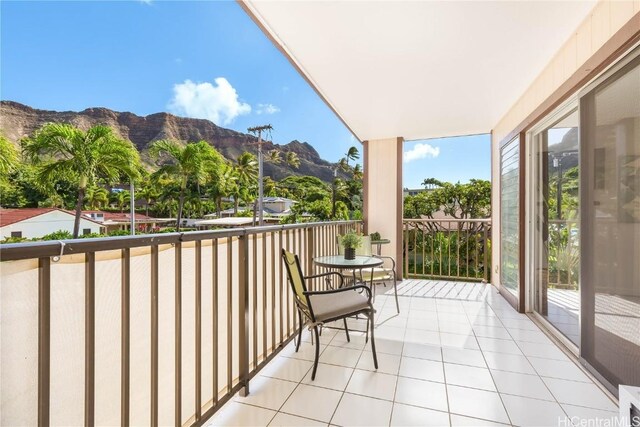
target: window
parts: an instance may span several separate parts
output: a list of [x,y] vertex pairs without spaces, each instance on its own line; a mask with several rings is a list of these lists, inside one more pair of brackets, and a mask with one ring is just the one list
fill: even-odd
[[18,238],[22,238],[22,231],[12,231],[11,233],[11,237]]
[[86,235],[91,234],[91,229],[88,228],[84,228],[83,231],[83,235]]

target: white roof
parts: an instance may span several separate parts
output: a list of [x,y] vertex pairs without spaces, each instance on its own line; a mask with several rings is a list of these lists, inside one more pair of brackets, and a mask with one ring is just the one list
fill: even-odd
[[276,43],[360,140],[394,137],[413,139],[488,133],[509,110],[597,3],[593,0],[565,1],[301,1],[294,2],[247,0],[241,3],[253,18]]
[[253,223],[253,219],[245,217],[225,217],[227,218],[209,219],[195,222],[195,226],[236,226],[249,225]]

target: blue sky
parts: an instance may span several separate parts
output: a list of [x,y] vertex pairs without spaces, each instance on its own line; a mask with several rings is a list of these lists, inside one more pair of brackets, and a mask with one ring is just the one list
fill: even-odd
[[[1,98],[43,109],[76,111],[97,106],[144,115],[166,110],[182,116],[208,118],[222,126],[242,131],[248,127],[268,123],[274,125],[273,140],[277,143],[286,143],[294,139],[310,142],[326,160],[336,161],[354,144],[360,147],[349,132],[235,2],[196,1],[192,2],[134,1],[58,2],[1,1]],[[489,178],[490,158],[488,136],[425,141],[435,150],[419,147],[414,160],[405,163],[405,186],[417,187],[424,178],[433,176],[443,180],[465,181],[472,177]],[[415,148],[416,143],[407,142],[405,152]]]

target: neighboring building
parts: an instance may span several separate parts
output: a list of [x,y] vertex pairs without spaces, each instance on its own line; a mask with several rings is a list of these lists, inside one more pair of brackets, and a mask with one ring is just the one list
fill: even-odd
[[[291,199],[279,197],[263,197],[263,215],[266,219],[267,216],[278,217],[278,218],[289,215],[291,212],[291,207],[298,202]],[[221,211],[220,218],[233,217],[236,215],[233,208],[229,208]],[[253,206],[248,206],[246,207],[239,207],[237,213],[241,213],[248,210],[253,212]],[[217,213],[212,213],[203,216],[206,219],[217,218]]]
[[[3,239],[10,237],[29,238],[38,238],[54,232],[62,230],[72,233],[74,227],[75,213],[56,208],[22,208],[20,209],[0,209],[0,237]],[[103,233],[105,228],[101,223],[90,218],[83,217],[80,221],[80,234],[84,235],[95,233]]]
[[[223,217],[225,218],[206,219],[195,222],[194,226],[201,230],[215,228],[233,228],[250,227],[254,225],[254,219],[251,217]],[[276,224],[280,222],[280,219],[276,217],[265,217],[264,220],[267,223],[271,223],[270,225]]]

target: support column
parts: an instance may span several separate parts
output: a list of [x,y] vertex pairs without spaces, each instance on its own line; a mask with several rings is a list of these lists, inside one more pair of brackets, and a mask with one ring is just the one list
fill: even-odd
[[404,139],[400,137],[363,141],[364,154],[363,158],[364,166],[364,195],[363,212],[365,224],[365,233],[379,232],[383,238],[391,239],[391,243],[387,245],[382,245],[382,254],[395,257],[398,275],[402,276],[403,256],[402,228],[403,208],[403,188],[402,184],[403,174],[402,164]]

